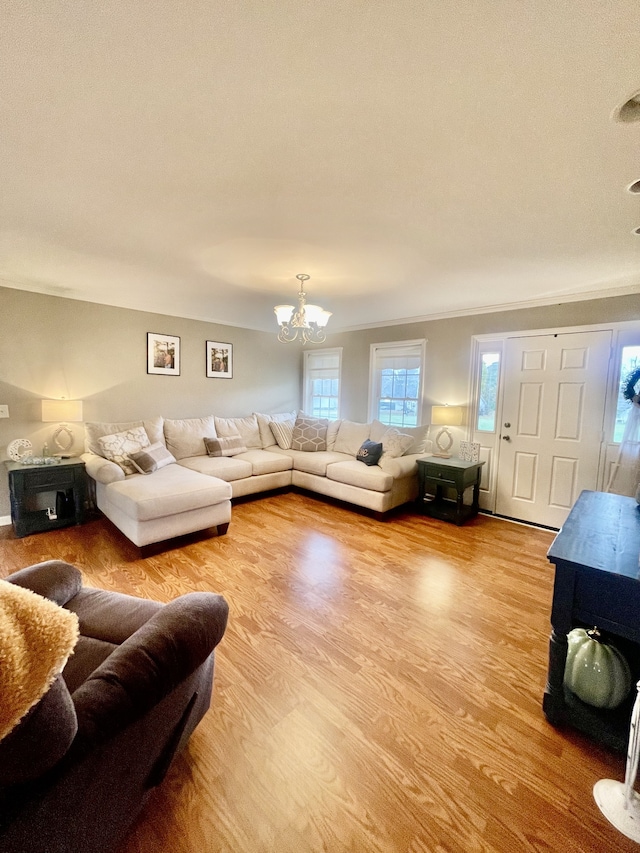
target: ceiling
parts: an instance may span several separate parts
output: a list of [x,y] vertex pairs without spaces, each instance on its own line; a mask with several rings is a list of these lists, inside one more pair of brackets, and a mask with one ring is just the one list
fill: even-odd
[[640,89],[640,4],[635,0],[340,0],[157,0],[151,1],[7,0],[0,11],[0,284],[8,287],[275,332],[274,304],[295,301],[297,273],[309,273],[308,298],[334,313],[327,331],[640,291],[640,196],[625,189],[640,177],[640,123],[617,123],[613,111]]

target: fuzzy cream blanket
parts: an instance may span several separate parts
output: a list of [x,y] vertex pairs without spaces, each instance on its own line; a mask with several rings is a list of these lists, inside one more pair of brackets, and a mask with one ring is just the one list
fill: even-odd
[[77,616],[45,598],[19,586],[0,580],[0,740],[6,736],[42,697],[50,687],[57,674],[61,672],[77,641],[79,632]]

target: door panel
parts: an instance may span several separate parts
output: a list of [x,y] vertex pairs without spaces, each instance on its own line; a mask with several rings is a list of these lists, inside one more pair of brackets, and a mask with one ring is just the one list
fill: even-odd
[[513,338],[506,341],[504,357],[504,392],[498,465],[496,512],[500,515],[560,528],[581,490],[597,488],[609,359],[611,347],[611,331],[590,332]]

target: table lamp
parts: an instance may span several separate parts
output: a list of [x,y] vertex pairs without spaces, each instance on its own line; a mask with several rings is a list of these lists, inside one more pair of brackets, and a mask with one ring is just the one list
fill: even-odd
[[57,430],[53,432],[52,440],[59,451],[58,455],[64,458],[68,458],[74,442],[74,437],[71,429],[68,424],[75,422],[81,422],[83,418],[83,401],[62,400],[42,400],[42,422],[56,422],[60,424]]
[[457,406],[439,405],[432,406],[431,424],[442,427],[435,437],[435,444],[438,451],[433,454],[435,457],[446,458],[452,457],[450,451],[453,444],[453,437],[448,428],[450,426],[457,426],[461,424],[463,414],[462,407]]

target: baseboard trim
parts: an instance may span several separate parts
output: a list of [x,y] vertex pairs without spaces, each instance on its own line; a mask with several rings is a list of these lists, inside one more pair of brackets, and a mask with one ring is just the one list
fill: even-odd
[[0,516],[0,526],[10,526],[11,524],[11,516]]

